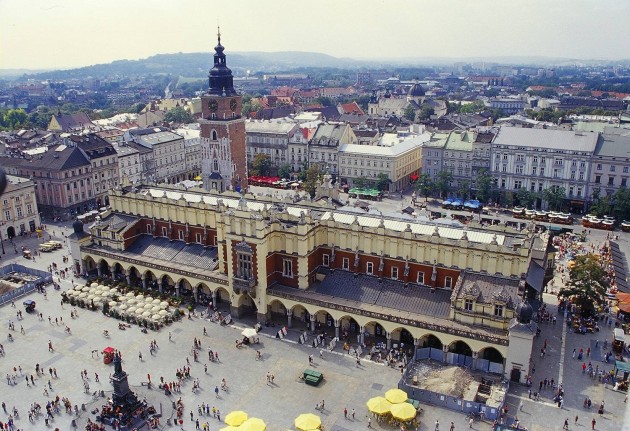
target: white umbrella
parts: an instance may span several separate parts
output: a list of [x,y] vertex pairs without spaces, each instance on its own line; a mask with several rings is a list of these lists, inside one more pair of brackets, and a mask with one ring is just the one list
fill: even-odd
[[162,318],[163,317],[158,314],[154,314],[152,317],[152,319],[158,321],[162,319]]
[[124,296],[129,297],[133,297],[136,295],[132,292],[129,292]]
[[122,310],[127,310],[128,308],[129,307],[125,304],[121,304],[119,308]]
[[140,294],[136,296],[136,299],[141,300],[145,299],[144,298],[144,295]]
[[151,302],[155,305],[160,305],[161,303],[162,302],[158,299],[155,299]]
[[83,292],[79,294],[78,297],[81,298],[85,298],[89,295],[85,292]]
[[158,313],[158,315],[165,316],[169,314],[168,311],[162,309],[162,311],[161,309]]
[[134,304],[138,301],[134,298],[129,297],[126,301],[127,304]]
[[137,309],[137,308],[132,306],[132,307],[127,308],[127,313],[134,313]]
[[137,308],[135,311],[136,314],[141,315],[145,312],[145,310],[140,308]]
[[119,304],[115,301],[111,301],[107,304],[111,307],[114,307],[118,305]]
[[246,328],[240,333],[245,337],[249,338],[251,337],[255,337],[257,334],[256,330],[253,328]]
[[146,302],[151,302],[155,299],[153,297],[149,296],[148,296],[145,298]]
[[87,297],[88,300],[94,300],[96,297],[97,296],[93,294],[89,294]]
[[98,283],[94,282],[92,283],[91,283],[90,287],[95,287],[99,286]]
[[155,306],[154,307],[153,306],[151,310],[153,313],[157,313],[162,309],[158,306]]
[[83,292],[87,292],[91,289],[89,287],[85,286],[80,290]]
[[169,305],[170,304],[166,301],[162,301],[161,303],[160,301],[160,305],[163,307],[168,307]]
[[154,307],[153,306],[153,305],[149,303],[145,303],[144,307],[142,307],[148,310]]
[[150,317],[151,315],[152,314],[148,311],[146,311],[142,313],[142,316],[145,317]]

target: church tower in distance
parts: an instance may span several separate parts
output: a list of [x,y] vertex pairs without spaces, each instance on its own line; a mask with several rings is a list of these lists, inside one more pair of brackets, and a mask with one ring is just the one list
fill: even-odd
[[209,91],[201,96],[202,110],[202,117],[199,121],[202,153],[201,165],[204,187],[209,190],[226,191],[226,190],[245,191],[247,186],[246,133],[244,119],[241,114],[242,98],[234,89],[232,72],[227,66],[219,30],[217,37],[218,41],[214,56],[214,64],[209,73]]

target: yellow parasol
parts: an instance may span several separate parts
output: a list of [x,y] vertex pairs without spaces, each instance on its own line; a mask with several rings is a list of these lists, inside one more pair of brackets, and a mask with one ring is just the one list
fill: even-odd
[[385,414],[389,412],[392,406],[392,404],[383,397],[378,396],[372,398],[368,400],[366,404],[369,411],[376,414],[381,415]]
[[226,426],[228,427],[221,428],[220,431],[239,431],[241,430],[237,427],[231,426]]
[[391,408],[391,413],[394,418],[404,421],[408,421],[416,417],[417,412],[415,408],[409,403],[404,402],[402,403],[393,405]]
[[238,428],[239,431],[266,431],[266,426],[265,422],[261,419],[257,418],[249,418],[241,424]]
[[302,431],[315,430],[321,428],[321,421],[320,417],[311,413],[305,413],[307,414],[302,414],[297,417],[294,422],[295,427]]
[[246,412],[242,411],[233,411],[229,413],[228,413],[224,421],[226,424],[232,426],[237,427],[239,426],[248,419],[248,415]]
[[405,402],[407,399],[407,393],[399,389],[390,389],[392,390],[388,390],[385,394],[385,398],[390,402],[393,404],[397,404]]

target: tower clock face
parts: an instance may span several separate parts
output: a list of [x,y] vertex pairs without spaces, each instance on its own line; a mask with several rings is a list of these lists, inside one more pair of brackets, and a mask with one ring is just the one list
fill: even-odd
[[216,112],[218,108],[218,104],[216,100],[211,100],[208,102],[208,106],[211,112]]
[[235,111],[237,107],[237,103],[236,99],[231,99],[230,102],[230,107],[232,111]]

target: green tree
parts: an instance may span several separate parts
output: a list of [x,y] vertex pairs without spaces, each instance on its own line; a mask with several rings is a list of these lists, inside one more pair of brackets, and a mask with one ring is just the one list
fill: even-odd
[[287,164],[283,164],[278,170],[278,176],[284,179],[290,179],[292,171],[291,165]]
[[436,190],[440,192],[440,197],[443,198],[447,197],[451,187],[451,181],[454,179],[451,173],[447,171],[440,171],[437,176],[435,183]]
[[165,121],[169,122],[180,123],[186,123],[184,124],[192,123],[195,121],[192,115],[187,110],[182,107],[175,107],[167,112],[164,117]]
[[535,192],[528,191],[526,188],[519,188],[516,194],[516,198],[519,200],[520,205],[526,208],[532,208],[535,201],[536,201],[537,195]]
[[595,255],[589,254],[576,256],[574,260],[575,265],[569,269],[569,281],[559,290],[558,298],[570,299],[579,307],[583,316],[591,316],[595,314],[596,306],[600,306],[604,304],[606,291],[609,286],[606,272]]
[[365,189],[370,187],[371,181],[364,177],[358,177],[353,180],[353,186],[356,188],[361,189]]
[[464,180],[458,180],[457,187],[457,195],[463,199],[467,199],[469,196],[471,184],[471,180],[462,179]]
[[548,203],[549,207],[552,211],[556,211],[560,209],[562,205],[563,200],[565,199],[566,193],[565,189],[561,187],[557,186],[553,186],[543,190],[543,199]]
[[332,106],[333,106],[333,104],[332,100],[328,97],[324,96],[320,96],[315,99],[317,103],[318,103],[325,107]]
[[256,176],[269,176],[271,169],[271,161],[268,155],[261,153],[257,153],[252,164],[252,174]]
[[377,177],[376,184],[377,189],[380,191],[384,191],[388,190],[389,186],[392,182],[389,178],[387,174],[383,173],[379,173]]
[[417,116],[417,119],[421,121],[428,120],[435,113],[434,108],[427,104],[422,104],[421,107],[420,111]]
[[477,192],[476,196],[479,201],[486,203],[490,200],[491,194],[494,182],[492,177],[487,169],[481,169],[476,177],[475,181]]
[[599,217],[602,217],[606,215],[612,215],[613,205],[609,196],[595,197],[595,192],[592,197],[596,200],[591,206],[590,213],[594,214]]
[[462,113],[470,113],[470,114],[479,112],[485,110],[486,108],[485,104],[481,101],[478,100],[471,103],[467,104],[461,106],[460,111]]
[[302,185],[305,191],[307,191],[311,197],[311,198],[315,197],[315,194],[320,174],[319,166],[316,164],[306,170],[306,177]]
[[405,109],[403,115],[405,118],[412,122],[414,122],[416,118],[416,113],[415,109],[413,105],[409,104]]
[[613,202],[612,215],[619,221],[630,220],[630,189],[622,187],[614,194],[612,198]]
[[425,201],[428,201],[428,197],[434,193],[436,186],[429,174],[421,174],[416,183],[416,189],[418,193],[425,197]]

